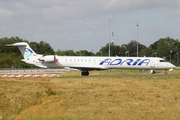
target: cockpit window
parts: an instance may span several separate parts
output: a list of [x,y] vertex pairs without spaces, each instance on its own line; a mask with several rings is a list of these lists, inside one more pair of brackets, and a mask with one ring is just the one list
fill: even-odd
[[168,62],[165,60],[160,60],[160,62]]

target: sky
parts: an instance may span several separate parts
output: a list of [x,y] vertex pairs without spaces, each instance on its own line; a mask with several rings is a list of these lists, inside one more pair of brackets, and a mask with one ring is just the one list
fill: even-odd
[[[55,50],[72,50],[76,51],[81,50],[86,50],[90,51],[97,52],[104,46],[108,43],[113,39],[115,44],[120,46],[123,44],[128,44],[132,40],[136,40],[140,43],[148,47],[151,43],[152,44],[161,38],[170,37],[174,39],[180,39],[180,0],[0,0],[0,38],[7,37],[13,37],[17,36],[30,42],[38,42],[43,41],[49,43],[51,47]],[[112,30],[114,32],[114,36],[112,39]]]

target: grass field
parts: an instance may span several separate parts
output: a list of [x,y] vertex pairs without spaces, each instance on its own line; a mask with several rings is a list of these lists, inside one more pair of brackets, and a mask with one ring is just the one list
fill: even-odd
[[[128,70],[114,70],[112,71],[92,71],[88,77],[81,77],[79,71],[72,72],[62,73],[60,78],[0,78],[0,119],[4,119],[33,120],[52,120],[50,119],[57,120],[155,120],[180,120],[180,77],[154,77],[154,75],[140,77],[136,77],[136,75],[148,75],[148,71]],[[168,73],[170,74],[180,74],[180,70],[175,70]],[[161,70],[158,74],[164,74]],[[120,77],[125,75],[127,77]]]

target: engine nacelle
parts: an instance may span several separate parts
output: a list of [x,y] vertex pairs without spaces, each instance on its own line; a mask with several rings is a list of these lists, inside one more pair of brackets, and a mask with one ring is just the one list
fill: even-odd
[[54,62],[54,57],[55,59],[54,55],[48,55],[46,56],[45,56],[39,59],[40,61],[49,62]]

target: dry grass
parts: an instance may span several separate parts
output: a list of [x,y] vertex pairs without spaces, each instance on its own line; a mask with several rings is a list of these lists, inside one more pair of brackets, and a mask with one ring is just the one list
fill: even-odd
[[[147,74],[147,71],[110,71],[93,71],[89,77],[80,77],[80,72],[73,72],[63,73],[60,78],[35,78],[27,79],[29,78],[10,79],[0,78],[0,116],[3,116],[3,119],[20,119],[37,120],[47,119],[74,120],[80,120],[84,119],[93,120],[119,120],[119,119],[123,120],[132,119],[136,120],[142,119],[142,120],[146,119],[150,120],[159,119],[175,120],[180,119],[180,77],[159,78],[151,76],[143,77],[135,77],[131,76],[133,74]],[[130,74],[130,76],[131,77],[120,77],[115,75],[117,74],[119,75]],[[176,71],[169,72],[169,74],[179,74],[180,70],[174,70]],[[113,77],[107,77],[110,73]],[[157,74],[163,74],[162,72]]]

